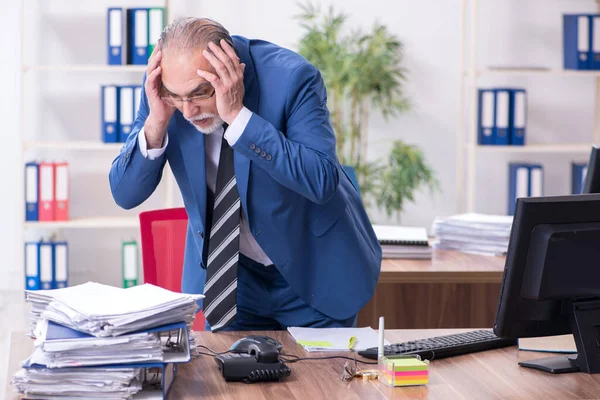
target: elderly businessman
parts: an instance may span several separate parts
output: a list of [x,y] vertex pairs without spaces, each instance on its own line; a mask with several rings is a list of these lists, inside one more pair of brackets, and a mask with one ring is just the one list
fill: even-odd
[[148,63],[140,106],[131,135],[110,169],[110,185],[116,204],[127,209],[137,206],[148,198],[159,183],[164,165],[168,161],[180,189],[189,218],[182,283],[182,292],[206,294],[201,305],[211,331],[285,329],[289,326],[322,327],[346,327],[354,325],[357,313],[373,295],[380,271],[381,249],[357,191],[343,171],[335,152],[335,139],[326,105],[326,91],[319,71],[298,54],[268,42],[230,35],[224,27],[210,19],[182,18],[167,26]]

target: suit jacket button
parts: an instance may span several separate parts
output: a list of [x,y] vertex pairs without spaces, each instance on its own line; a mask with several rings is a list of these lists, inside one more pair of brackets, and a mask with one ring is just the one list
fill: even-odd
[[262,158],[263,156],[263,159],[266,155],[266,153],[263,149],[260,154]]
[[254,143],[250,143],[249,146],[250,149],[253,150],[254,150],[256,146],[255,145]]
[[254,150],[256,154],[260,154],[261,150],[259,147],[256,147]]
[[269,154],[267,154],[265,158],[267,161],[270,161],[272,158],[273,157]]

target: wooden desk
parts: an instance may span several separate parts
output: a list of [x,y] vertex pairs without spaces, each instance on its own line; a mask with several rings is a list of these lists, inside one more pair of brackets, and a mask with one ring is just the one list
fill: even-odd
[[[555,375],[517,366],[518,361],[550,356],[548,353],[520,352],[513,346],[506,348],[432,361],[430,365],[429,384],[425,386],[390,388],[377,381],[364,381],[355,379],[349,382],[341,381],[340,377],[345,360],[340,359],[307,361],[290,364],[292,375],[280,382],[250,384],[225,382],[211,357],[202,356],[180,367],[168,399],[196,399],[200,398],[225,399],[393,399],[423,398],[430,399],[581,399],[598,398],[600,393],[600,374],[594,375],[579,373]],[[225,351],[238,338],[254,333],[267,334],[282,342],[286,353],[301,356],[318,356],[324,353],[305,353],[285,331],[272,332],[240,332],[214,333],[200,332],[197,341],[217,351]],[[18,362],[28,356],[32,347],[31,339],[25,337],[23,333],[13,333],[8,374],[8,382],[18,367]],[[393,342],[453,333],[461,330],[397,330],[386,332],[386,338]],[[19,398],[9,385],[6,400]]]
[[400,260],[384,259],[376,292],[372,300],[363,308],[358,317],[358,325],[377,328],[379,316],[386,316],[386,327],[393,329],[416,329],[465,328],[473,326],[491,327],[495,315],[505,261],[504,257],[482,256],[452,251],[434,250],[432,260]]

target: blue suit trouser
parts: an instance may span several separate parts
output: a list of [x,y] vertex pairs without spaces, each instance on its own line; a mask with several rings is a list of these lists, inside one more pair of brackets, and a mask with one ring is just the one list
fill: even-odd
[[[263,330],[284,330],[291,326],[320,328],[339,327],[354,327],[356,323],[356,316],[343,320],[337,320],[323,314],[305,302],[294,293],[282,275],[274,265],[265,266],[241,254],[238,265],[237,302],[237,314],[235,320],[223,330],[228,331]],[[208,322],[205,330],[211,330]]]

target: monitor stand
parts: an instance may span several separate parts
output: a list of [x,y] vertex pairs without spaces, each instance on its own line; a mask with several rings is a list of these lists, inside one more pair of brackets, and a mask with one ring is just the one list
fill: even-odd
[[596,373],[600,373],[600,300],[595,299],[591,300],[578,300],[572,302],[571,327],[577,349],[577,354],[557,356],[527,361],[518,362],[520,366],[537,369],[555,374],[575,372]]

